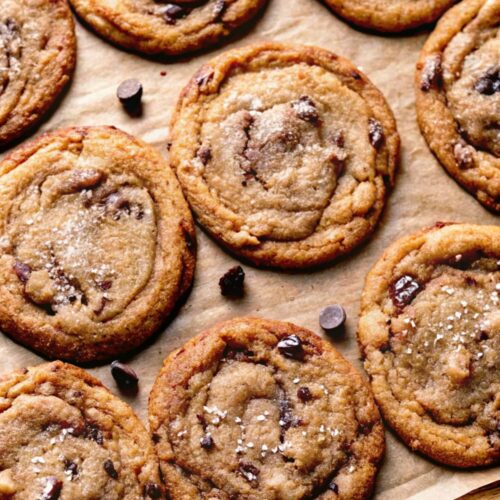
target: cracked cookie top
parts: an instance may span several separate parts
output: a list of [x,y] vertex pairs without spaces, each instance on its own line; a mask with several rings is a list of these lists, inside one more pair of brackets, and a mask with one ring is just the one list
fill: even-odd
[[362,241],[374,228],[384,205],[388,187],[392,184],[398,153],[399,141],[393,117],[383,97],[361,72],[346,60],[324,50],[312,47],[296,47],[277,44],[262,44],[227,52],[201,68],[181,94],[172,122],[170,158],[186,195],[201,224],[217,239],[236,253],[260,265],[295,268],[323,263],[348,252]]
[[191,281],[194,264],[194,231],[189,211],[173,174],[153,149],[113,128],[83,128],[64,130],[50,134],[16,151],[0,165],[0,229],[0,325],[5,332],[45,355],[82,362],[103,359],[138,346],[156,329]]
[[488,208],[496,212],[500,210],[500,0],[467,0],[452,9],[443,18],[424,46],[417,68],[416,78],[418,119],[423,134],[431,149],[450,174]]
[[447,9],[454,4],[456,0],[325,0],[326,4],[337,14],[357,25],[367,29],[383,32],[399,32],[415,28],[435,21]]
[[78,14],[96,31],[105,38],[126,48],[149,54],[176,55],[212,46],[229,35],[239,27],[256,16],[268,0],[178,0],[171,2],[152,0],[123,0],[110,2],[106,0],[69,0]]
[[0,149],[23,134],[42,117],[70,79],[73,72],[75,61],[76,44],[73,19],[66,0],[2,0],[0,16]]
[[390,247],[368,275],[363,295],[359,328],[359,340],[376,399],[386,420],[410,447],[446,464],[462,467],[488,465],[500,462],[500,228],[492,226],[457,225],[436,226],[399,241]]
[[384,447],[384,431],[369,388],[356,371],[337,351],[313,333],[288,323],[249,318],[239,318],[218,325],[194,338],[167,358],[150,396],[150,427],[166,483],[173,498],[244,498],[248,499],[365,498],[369,496]]
[[0,498],[7,500],[68,500],[77,498],[82,500],[99,498],[135,500],[165,498],[159,475],[158,461],[147,431],[128,405],[116,398],[96,379],[83,370],[60,362],[41,365],[0,377]]

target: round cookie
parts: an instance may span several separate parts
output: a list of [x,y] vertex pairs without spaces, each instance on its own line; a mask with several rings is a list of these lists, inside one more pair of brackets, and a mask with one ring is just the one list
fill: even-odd
[[152,147],[112,127],[66,129],[47,134],[17,149],[0,164],[0,329],[22,343],[48,357],[84,362],[105,360],[137,347],[156,331],[191,283],[195,264],[195,232],[190,212],[173,173],[160,155]]
[[462,224],[440,225],[402,239],[390,246],[368,275],[362,299],[358,338],[374,393],[385,420],[400,436],[408,446],[442,463],[459,467],[485,466],[499,463],[500,459],[500,227]]
[[2,0],[2,9],[0,21],[0,149],[4,148],[8,143],[20,137],[46,113],[68,82],[74,70],[76,54],[76,43],[73,18],[66,0]]
[[431,23],[456,2],[456,0],[323,0],[326,4],[338,15],[363,28],[383,32],[400,32]]
[[369,497],[384,448],[384,433],[379,414],[368,386],[354,368],[329,344],[311,332],[288,323],[252,318],[238,318],[215,326],[194,338],[167,358],[151,392],[149,405],[150,427],[164,478],[172,498],[234,498],[259,499],[283,498],[360,499]]
[[451,176],[470,192],[486,207],[495,212],[500,212],[500,6],[500,0],[463,0],[442,18],[424,46],[417,65],[416,80],[417,111],[420,128],[430,148]]
[[164,498],[157,458],[147,431],[129,406],[110,393],[99,381],[82,369],[60,362],[52,362],[0,377],[0,498],[8,500],[47,500],[94,499],[98,498],[131,500]]
[[349,252],[370,235],[379,220],[389,189],[392,185],[399,151],[399,138],[393,116],[382,95],[364,75],[348,61],[320,48],[264,43],[224,53],[201,68],[182,92],[172,121],[170,159],[188,200],[200,223],[215,238],[233,252],[258,265],[285,268],[303,268],[324,263]]
[[122,47],[148,54],[177,55],[213,46],[256,16],[264,7],[268,0],[178,0],[171,3],[153,0],[123,0],[111,2],[104,0],[69,0],[79,16],[103,37]]

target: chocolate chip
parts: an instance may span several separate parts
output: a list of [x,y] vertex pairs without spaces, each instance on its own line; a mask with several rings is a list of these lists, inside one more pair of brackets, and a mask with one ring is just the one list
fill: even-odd
[[419,292],[421,288],[420,284],[412,277],[408,275],[404,275],[393,283],[392,284],[389,289],[389,293],[394,304],[398,309],[401,309],[408,305]]
[[214,443],[213,439],[209,434],[205,434],[200,440],[200,444],[202,448],[206,449],[210,449],[213,447]]
[[474,156],[474,149],[470,146],[461,141],[456,143],[453,149],[453,153],[458,165],[462,169],[466,169],[471,168],[475,165]]
[[207,165],[212,156],[211,150],[209,147],[205,146],[201,146],[198,151],[197,154],[197,158],[201,161],[203,165]]
[[474,89],[481,94],[485,95],[490,96],[500,91],[500,67],[495,67],[489,69],[484,76],[478,79],[474,85]]
[[155,444],[159,443],[161,439],[160,435],[156,433],[152,433],[151,437],[154,444],[155,442]]
[[371,144],[375,149],[379,149],[383,143],[384,139],[384,135],[383,128],[379,121],[371,117],[368,122],[368,127],[369,139]]
[[245,273],[241,266],[235,266],[227,271],[220,279],[219,284],[220,289],[223,296],[234,297],[241,297],[244,293],[244,285]]
[[292,107],[295,111],[300,119],[308,122],[313,124],[317,124],[319,120],[319,115],[317,110],[316,105],[312,99],[308,96],[301,96],[298,101],[292,102]]
[[338,485],[334,482],[333,481],[329,483],[328,488],[329,490],[335,492],[333,493],[338,493],[339,489],[338,490]]
[[83,432],[84,436],[88,439],[95,441],[97,444],[102,445],[104,440],[103,441],[103,436],[101,430],[94,424],[88,422],[85,424],[85,428]]
[[127,390],[136,389],[139,381],[138,377],[136,373],[133,369],[126,365],[116,360],[111,363],[111,373],[117,384],[121,389]]
[[98,285],[100,289],[105,291],[110,289],[112,286],[112,281],[110,280],[106,280],[98,283]]
[[175,24],[177,20],[187,15],[188,11],[184,8],[178,5],[172,4],[166,4],[164,11],[164,18],[167,24]]
[[151,498],[156,499],[161,497],[162,493],[160,486],[155,483],[147,483],[144,490],[145,495]]
[[69,473],[71,479],[72,481],[74,477],[78,476],[78,467],[76,463],[68,459],[64,459],[64,468],[67,473]]
[[319,317],[320,326],[328,333],[336,333],[340,331],[344,324],[346,319],[346,315],[345,311],[341,305],[335,304],[334,305],[328,306],[321,310]]
[[239,470],[242,475],[250,482],[255,481],[257,481],[260,471],[257,467],[252,464],[248,462],[241,461],[239,464]]
[[106,472],[110,477],[114,479],[118,479],[118,474],[116,470],[112,461],[108,459],[103,463],[103,467]]
[[442,78],[442,74],[441,55],[434,55],[426,59],[422,73],[420,85],[421,90],[425,92],[429,91],[432,87],[436,87],[440,85]]
[[278,342],[277,346],[281,354],[289,358],[298,360],[302,360],[304,356],[303,346],[301,340],[297,335],[291,335],[284,338]]
[[20,281],[24,284],[26,284],[31,274],[32,270],[30,266],[20,261],[16,261],[13,267],[13,269],[17,276]]
[[140,111],[142,95],[143,95],[143,88],[141,83],[136,79],[127,79],[121,83],[118,87],[117,92],[117,96],[124,107],[129,113],[137,113]]
[[53,476],[48,476],[45,481],[45,485],[39,500],[57,500],[60,496],[62,489],[63,485],[62,481]]
[[310,388],[303,386],[305,387],[300,387],[297,392],[297,396],[302,402],[306,402],[311,400],[312,398],[312,394],[309,389]]
[[345,140],[343,132],[340,130],[336,130],[329,134],[328,138],[331,143],[336,146],[342,149],[345,145]]

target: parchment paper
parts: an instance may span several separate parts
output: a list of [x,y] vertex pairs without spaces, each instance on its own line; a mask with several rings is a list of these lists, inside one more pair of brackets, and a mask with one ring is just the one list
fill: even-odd
[[[414,65],[428,31],[406,36],[379,36],[358,31],[336,17],[317,0],[270,0],[270,5],[250,30],[215,50],[170,62],[147,59],[121,50],[100,39],[77,21],[78,61],[75,77],[68,91],[53,113],[33,136],[43,130],[79,125],[114,125],[156,146],[165,154],[169,119],[178,94],[188,79],[205,61],[223,50],[257,41],[268,40],[317,45],[349,58],[363,70],[385,95],[395,114],[402,141],[402,159],[397,181],[380,226],[370,241],[350,256],[324,270],[297,274],[258,270],[245,265],[247,294],[244,299],[235,302],[222,298],[218,288],[218,279],[235,261],[198,228],[198,262],[193,290],[173,321],[145,348],[128,360],[140,376],[140,390],[136,397],[126,399],[146,423],[149,391],[166,355],[203,329],[218,321],[247,314],[290,321],[322,334],[318,321],[319,309],[330,303],[342,303],[348,315],[346,335],[331,342],[361,370],[355,338],[360,296],[365,276],[385,247],[397,238],[440,220],[498,224],[499,218],[489,213],[446,174],[428,150],[416,123],[413,86]],[[471,471],[460,471],[440,466],[408,450],[391,431],[387,430],[387,453],[377,481],[376,498],[381,500],[418,499],[451,499],[500,477],[500,468]],[[122,109],[115,95],[117,85],[126,78],[138,78],[144,84],[144,115],[140,118],[130,118]],[[42,362],[41,358],[0,334],[0,373]],[[89,370],[119,395],[106,365]]]

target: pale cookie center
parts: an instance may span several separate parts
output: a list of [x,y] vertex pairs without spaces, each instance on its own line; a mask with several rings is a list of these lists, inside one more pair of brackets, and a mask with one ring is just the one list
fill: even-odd
[[132,179],[110,177],[98,170],[68,170],[48,177],[41,184],[33,184],[15,200],[4,242],[13,258],[13,268],[24,289],[24,294],[34,306],[42,308],[49,314],[73,315],[77,320],[82,315],[95,321],[106,321],[121,313],[146,285],[153,271],[156,243],[156,223],[152,199],[147,191]]
[[[392,389],[398,399],[415,400],[439,423],[455,425],[467,425],[476,420],[488,430],[495,431],[500,423],[496,399],[500,389],[499,363],[500,339],[500,316],[499,309],[500,273],[489,273],[473,270],[461,271],[449,269],[425,285],[421,291],[415,290],[416,296],[397,318],[392,319],[390,349],[393,354],[394,375],[389,375]],[[400,386],[401,379],[405,383]]]

